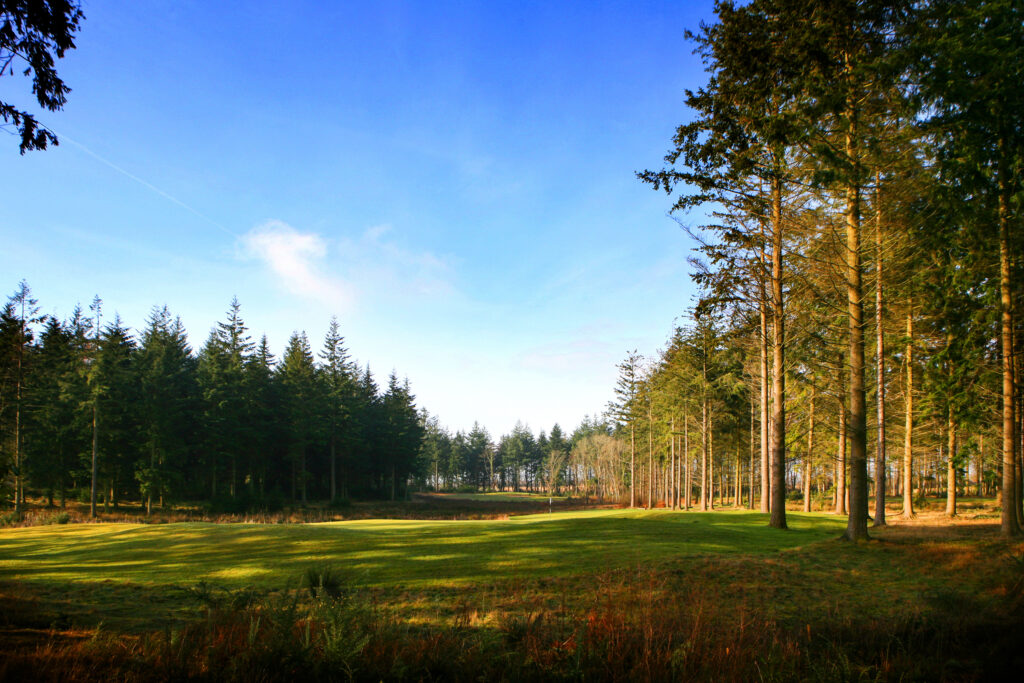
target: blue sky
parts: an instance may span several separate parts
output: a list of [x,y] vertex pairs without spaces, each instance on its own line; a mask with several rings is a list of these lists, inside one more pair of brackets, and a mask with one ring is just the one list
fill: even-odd
[[[372,3],[160,1],[129,3],[94,0],[82,4],[86,17],[75,49],[57,67],[73,90],[64,111],[39,116],[64,138],[59,148],[18,156],[15,136],[0,136],[2,284],[9,292],[25,277],[46,311],[62,317],[97,294],[132,327],[140,328],[153,305],[165,305],[182,318],[197,350],[236,295],[255,338],[264,333],[279,355],[293,330],[305,330],[318,349],[331,315],[337,315],[350,352],[384,381],[392,369],[409,378],[419,403],[453,429],[468,429],[477,419],[497,437],[520,420],[539,430],[558,422],[566,429],[603,409],[612,395],[617,363],[630,348],[653,354],[692,301],[686,258],[693,243],[666,213],[671,201],[635,180],[634,171],[659,166],[675,127],[684,120],[683,89],[699,87],[705,76],[682,33],[710,16],[710,3],[646,2],[378,2]],[[2,98],[28,108],[27,78],[4,76],[0,82]]]

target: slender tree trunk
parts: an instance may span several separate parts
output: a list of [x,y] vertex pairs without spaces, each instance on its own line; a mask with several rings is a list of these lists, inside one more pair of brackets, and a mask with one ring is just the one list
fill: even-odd
[[674,426],[674,416],[670,423],[670,451],[672,474],[671,472],[670,487],[671,507],[674,511],[678,509],[678,503],[677,486],[678,474],[675,443],[676,443],[676,436]]
[[[1015,410],[1017,449],[1016,465],[1013,479],[1017,482],[1017,501],[1014,507],[1017,513],[1017,525],[1024,529],[1024,508],[1022,504],[1024,500],[1024,405],[1020,393],[1016,388],[1020,386],[1021,360],[1014,352],[1014,391],[1016,395],[1017,404]],[[1014,329],[1014,333],[1011,339],[1011,348],[1016,349],[1018,344],[1018,331]]]
[[769,460],[770,456],[769,433],[769,393],[767,304],[763,295],[760,307],[760,338],[759,342],[761,383],[760,390],[760,417],[761,465],[760,511],[767,514],[770,510],[770,493],[771,489]]
[[785,415],[785,323],[784,315],[782,249],[783,235],[781,197],[781,182],[777,177],[772,180],[772,262],[771,285],[772,339],[771,454],[771,513],[769,525],[774,528],[787,529],[785,503],[786,488],[785,475],[785,438],[786,434]]
[[1002,458],[1003,464],[1002,491],[1001,534],[1007,537],[1018,536],[1022,532],[1017,517],[1018,500],[1017,495],[1015,444],[1015,389],[1013,371],[1013,323],[1009,210],[1009,188],[1006,178],[1007,170],[1005,142],[1001,137],[999,141],[1000,160],[998,175],[999,192],[998,207],[1000,270],[1001,348],[1002,383]]
[[98,401],[94,398],[92,409],[92,432],[91,455],[91,479],[90,502],[90,518],[96,518],[97,497],[98,485],[97,487],[98,453]]
[[979,445],[979,449],[976,466],[976,494],[979,498],[983,496],[983,484],[984,462],[984,435],[980,433],[978,437]]
[[13,437],[14,443],[14,457],[15,489],[14,493],[15,513],[20,513],[24,505],[24,479],[20,445],[21,408],[22,398],[23,370],[23,360],[25,340],[25,308],[24,293],[22,299],[17,363],[15,413],[15,420]]
[[875,466],[875,512],[873,527],[886,526],[885,510],[886,492],[886,449],[885,432],[886,402],[883,309],[883,257],[882,234],[882,213],[880,193],[880,174],[876,171],[875,177],[876,183],[876,223],[875,227],[876,257],[876,288],[875,307],[876,329],[876,411],[878,424]]
[[956,426],[953,417],[952,410],[948,410],[947,419],[947,494],[946,515],[950,517],[955,517],[957,513],[957,484],[955,460],[957,455],[956,440]]
[[689,511],[692,491],[692,485],[690,463],[690,456],[688,436],[688,413],[684,413],[684,465],[685,469],[684,474],[685,487],[684,498],[684,509]]
[[755,459],[755,422],[756,408],[753,396],[751,396],[750,407],[750,427],[749,446],[748,469],[748,491],[747,508],[753,511],[754,505],[754,493]]
[[650,509],[654,507],[654,475],[655,473],[653,463],[653,429],[652,406],[652,401],[648,399],[648,424],[649,438],[648,449],[649,453],[648,464],[648,495],[646,508]]
[[846,135],[846,155],[853,165],[854,178],[847,185],[847,224],[846,267],[849,328],[850,398],[848,426],[850,434],[850,495],[848,523],[845,538],[852,541],[867,540],[868,504],[865,372],[865,356],[862,284],[860,206],[860,182],[858,177],[859,155],[856,142],[857,129],[856,107],[850,94],[847,106],[849,124]]
[[713,422],[713,413],[709,404],[708,413],[708,451],[707,455],[708,463],[708,475],[707,479],[708,487],[708,509],[714,509],[714,497],[715,493],[714,478],[714,467],[715,461],[714,457]]
[[914,406],[913,393],[914,389],[913,380],[913,302],[911,299],[906,316],[906,329],[907,339],[905,351],[906,375],[905,400],[905,433],[903,459],[903,508],[902,515],[904,519],[914,518],[913,498],[913,417]]
[[835,470],[835,513],[841,515],[847,514],[846,478],[847,460],[847,415],[845,389],[845,383],[841,373],[845,372],[844,361],[844,356],[840,353],[840,376],[838,422],[837,454]]
[[635,493],[635,428],[631,420],[630,427],[630,508],[636,508]]
[[742,487],[741,480],[741,459],[740,452],[737,450],[735,462],[735,486],[734,507],[741,508],[741,488]]
[[708,416],[709,410],[706,397],[702,404],[702,449],[701,472],[701,498],[699,510],[705,511],[709,508],[707,504],[708,498],[708,454],[709,442]]
[[804,492],[804,502],[803,511],[808,513],[811,512],[811,461],[814,447],[815,407],[815,395],[816,387],[812,383],[811,390],[809,408],[807,451],[804,466],[804,480],[803,484]]

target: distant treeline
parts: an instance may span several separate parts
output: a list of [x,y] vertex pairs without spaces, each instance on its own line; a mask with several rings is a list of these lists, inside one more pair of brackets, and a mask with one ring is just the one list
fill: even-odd
[[556,423],[547,434],[543,429],[535,436],[528,426],[518,422],[511,433],[501,436],[495,444],[485,429],[476,424],[469,433],[458,431],[453,434],[443,427],[436,418],[428,418],[425,424],[426,432],[419,460],[419,484],[425,488],[444,491],[449,489],[566,492],[579,495],[599,494],[615,497],[621,494],[622,470],[613,466],[609,471],[611,483],[602,490],[589,491],[588,486],[594,483],[595,472],[588,448],[596,437],[612,441],[613,426],[605,420],[585,418],[568,438]]
[[233,300],[224,322],[218,322],[197,354],[190,347],[182,322],[165,308],[154,308],[143,329],[134,335],[117,316],[104,321],[100,299],[95,299],[87,312],[77,307],[66,321],[43,315],[24,281],[0,312],[0,465],[4,474],[3,499],[22,507],[28,489],[53,500],[73,495],[107,506],[128,499],[152,505],[167,500],[208,500],[231,510],[291,501],[344,499],[351,495],[395,498],[405,494],[422,443],[424,416],[417,411],[409,385],[392,373],[382,390],[367,367],[360,369],[349,357],[336,320],[332,320],[319,354],[315,356],[305,333],[293,333],[280,360],[272,356],[265,336],[255,344],[242,319],[238,302]]

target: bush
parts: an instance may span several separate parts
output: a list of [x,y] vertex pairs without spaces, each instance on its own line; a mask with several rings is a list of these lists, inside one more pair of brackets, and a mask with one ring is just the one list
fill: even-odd
[[19,511],[10,511],[0,516],[0,528],[4,527],[13,526],[21,523],[24,519],[23,514]]
[[51,525],[56,524],[60,525],[69,524],[71,517],[70,513],[66,511],[63,511],[58,513],[52,514],[45,518],[42,523],[46,525]]
[[335,602],[344,602],[352,595],[352,577],[328,564],[312,565],[304,572],[301,583],[308,591],[311,597],[315,600]]

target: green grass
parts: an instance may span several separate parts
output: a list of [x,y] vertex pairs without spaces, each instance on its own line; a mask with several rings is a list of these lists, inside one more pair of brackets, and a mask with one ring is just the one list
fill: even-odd
[[740,553],[762,555],[835,537],[843,526],[841,520],[830,516],[790,514],[790,532],[767,529],[764,514],[743,512],[688,513],[602,510],[522,516],[503,521],[432,521],[372,520],[303,525],[264,525],[188,523],[154,525],[92,524],[0,530],[0,579],[53,584],[116,582],[147,586],[191,584],[203,580],[221,585],[278,588],[289,584],[310,565],[328,563],[356,573],[358,583],[368,586],[449,587],[514,578],[555,577],[637,565],[649,565],[685,556]]
[[[1024,543],[1003,541],[991,521],[960,518],[954,525],[936,512],[874,532],[871,544],[839,541],[845,517],[788,512],[789,531],[769,529],[765,515],[746,511],[587,510],[476,521],[372,520],[302,524],[81,524],[0,529],[0,671],[17,681],[19,672],[51,671],[54,678],[104,680],[127,677],[127,672],[182,671],[215,679],[232,673],[239,680],[259,678],[259,661],[284,681],[293,676],[277,670],[286,651],[315,674],[326,662],[328,625],[340,623],[364,640],[355,662],[366,679],[475,677],[485,666],[496,679],[512,660],[523,667],[506,678],[667,679],[976,680],[1000,671],[1024,646],[1017,624],[1024,618]],[[355,588],[345,602],[326,608],[297,587],[306,569],[327,566]],[[262,659],[236,671],[226,664],[252,654],[254,627]],[[320,644],[313,648],[300,637],[315,621]]]
[[558,495],[550,496],[545,493],[501,491],[470,493],[460,493],[456,492],[448,493],[432,493],[416,494],[424,498],[436,500],[461,500],[481,502],[500,502],[515,503],[520,502],[543,503],[551,499],[555,501],[564,501],[567,497]]

